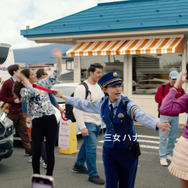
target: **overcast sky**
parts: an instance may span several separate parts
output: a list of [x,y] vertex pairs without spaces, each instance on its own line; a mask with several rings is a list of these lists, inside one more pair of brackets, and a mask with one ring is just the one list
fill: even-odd
[[36,47],[40,45],[45,45],[43,44],[36,44],[35,42],[29,41],[27,39],[20,35],[20,30],[25,29],[28,24],[32,28],[61,18],[75,13],[95,6],[99,3],[117,1],[122,1],[120,0],[4,0],[6,1],[1,0],[0,3],[0,43],[6,43],[11,44],[13,49],[19,49],[31,47]]

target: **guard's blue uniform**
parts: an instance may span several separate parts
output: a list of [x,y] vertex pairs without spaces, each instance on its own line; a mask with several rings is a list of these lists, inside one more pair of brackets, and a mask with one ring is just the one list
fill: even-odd
[[[136,139],[136,135],[135,131],[133,127],[133,119],[146,126],[146,127],[156,129],[157,120],[152,116],[139,109],[134,102],[129,100],[122,95],[121,98],[116,101],[117,107],[115,115],[113,120],[111,122],[109,115],[109,97],[104,97],[100,100],[93,103],[87,100],[82,100],[78,98],[66,97],[66,103],[70,104],[79,109],[87,112],[94,113],[100,113],[102,120],[106,126],[106,130],[104,143],[103,150],[103,159],[105,171],[106,181],[106,188],[117,188],[119,183],[119,188],[133,188],[134,186],[138,162],[138,158],[134,156],[127,148],[126,136],[125,132],[124,125],[125,116],[127,116],[126,120],[127,132],[129,139],[134,140]],[[126,104],[124,109],[121,102],[122,100],[126,100]]]
[[[105,98],[103,103],[101,107],[101,117],[107,128],[106,130],[105,139],[103,150],[103,158],[105,170],[106,180],[106,187],[111,188],[116,188],[119,181],[119,188],[133,188],[135,180],[137,168],[138,161],[138,157],[133,156],[133,154],[128,149],[129,140],[134,140],[136,135],[135,131],[133,127],[133,121],[130,116],[127,115],[126,111],[127,103],[129,103],[128,99],[122,96],[118,106],[117,105],[117,110],[115,115],[112,121],[110,120],[109,115],[109,102],[108,98]],[[126,133],[124,125],[125,117],[126,115]],[[122,100],[125,100],[126,102],[125,106],[122,105]]]

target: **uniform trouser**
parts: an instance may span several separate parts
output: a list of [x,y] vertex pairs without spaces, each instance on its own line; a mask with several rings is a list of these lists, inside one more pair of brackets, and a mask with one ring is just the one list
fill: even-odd
[[113,148],[114,149],[103,147],[103,160],[105,172],[106,180],[106,188],[134,188],[134,185],[136,176],[138,161],[138,157],[134,157],[132,153],[126,149],[122,150],[123,149],[119,149]]
[[46,137],[46,145],[47,165],[47,170],[46,175],[48,175],[52,176],[55,162],[55,159],[54,150],[57,137],[57,133],[58,131],[57,126],[58,128],[57,123],[55,115],[50,115],[52,116],[45,116],[38,118],[33,119],[32,122],[32,147],[33,145],[32,159],[33,173],[36,174],[40,174],[40,160],[42,144],[44,140],[44,137]]
[[14,126],[17,130],[20,137],[21,137],[22,143],[25,149],[25,153],[27,154],[31,154],[30,153],[31,148],[30,141],[28,134],[28,128],[27,128],[25,119],[22,113],[18,114],[9,114],[7,115],[9,119],[11,119],[13,122]]
[[101,127],[102,126],[97,126],[96,124],[90,123],[85,123],[86,126],[88,130],[89,134],[89,136],[83,136],[84,141],[82,145],[78,154],[78,155],[77,159],[76,164],[80,166],[84,166],[85,161],[86,162],[88,170],[89,177],[97,176],[98,175],[97,170],[96,161],[97,157],[96,152],[97,142],[97,138],[99,134]]
[[168,122],[171,126],[170,131],[167,130],[165,131],[166,135],[163,134],[161,130],[159,130],[159,154],[160,158],[166,158],[167,155],[171,155],[173,151],[175,143],[177,137],[178,129],[179,120],[179,116],[166,116],[160,115],[160,121],[167,120]]

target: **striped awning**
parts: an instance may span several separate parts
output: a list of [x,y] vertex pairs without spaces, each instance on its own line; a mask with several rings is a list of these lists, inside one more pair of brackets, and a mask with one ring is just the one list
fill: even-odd
[[79,42],[74,45],[71,49],[66,52],[67,56],[92,56],[111,55],[121,55],[142,54],[156,54],[177,53],[183,53],[184,49],[184,44],[183,37],[165,37],[163,38],[159,37],[157,38],[143,39],[120,40],[99,41]]

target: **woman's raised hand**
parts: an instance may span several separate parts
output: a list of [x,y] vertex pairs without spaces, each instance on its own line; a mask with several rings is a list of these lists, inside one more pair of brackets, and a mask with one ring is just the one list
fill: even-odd
[[62,54],[60,50],[58,48],[54,48],[52,51],[54,56],[57,58],[62,58]]
[[180,72],[178,75],[178,77],[174,85],[175,88],[177,88],[181,87],[183,83],[188,82],[187,80],[183,80],[183,76],[187,74],[183,72]]

